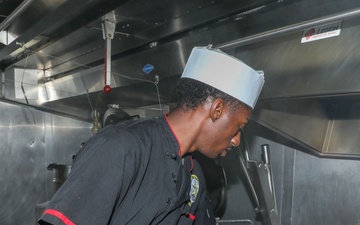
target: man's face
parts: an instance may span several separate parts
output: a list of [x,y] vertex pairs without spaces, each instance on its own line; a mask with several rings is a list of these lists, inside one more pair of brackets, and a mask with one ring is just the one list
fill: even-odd
[[202,143],[198,150],[203,154],[210,158],[215,158],[220,155],[221,156],[225,156],[227,151],[231,149],[232,146],[239,146],[240,142],[241,129],[245,127],[249,120],[252,110],[243,107],[239,109],[234,112],[230,112],[226,105],[222,110],[220,116],[214,120],[213,120],[211,125],[207,127]]

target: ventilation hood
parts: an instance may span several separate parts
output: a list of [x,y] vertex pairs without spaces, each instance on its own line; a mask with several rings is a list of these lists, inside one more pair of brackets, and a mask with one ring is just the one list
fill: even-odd
[[[266,73],[266,82],[258,104],[254,112],[253,120],[298,145],[297,147],[311,154],[322,157],[349,158],[358,158],[360,141],[357,136],[360,130],[360,75],[360,52],[356,50],[360,45],[360,33],[359,8],[295,24],[275,30],[220,45],[223,48],[233,48],[233,54],[240,58],[244,58],[256,68],[262,68]],[[335,27],[341,27],[340,36],[302,43],[303,33],[313,28],[318,29],[325,26],[330,28]]]
[[[92,111],[97,110],[102,116],[109,109],[109,105],[116,105],[129,114],[133,110],[163,110],[176,102],[174,87],[181,74],[192,47],[211,44],[234,56],[238,57],[254,68],[265,70],[265,84],[253,114],[252,121],[274,132],[273,139],[295,145],[302,150],[320,157],[358,158],[360,154],[358,135],[360,124],[360,77],[359,73],[360,65],[360,2],[348,0],[339,2],[335,0],[320,0],[315,2],[310,0],[252,0],[200,1],[131,0],[55,1],[13,1],[7,12],[2,12],[5,17],[0,24],[0,66],[2,70],[2,84],[0,88],[0,100],[91,122]],[[104,93],[104,51],[106,43],[103,37],[102,22],[109,13],[115,15],[116,26],[111,49],[111,93]],[[338,36],[301,43],[304,32],[330,24],[342,28]],[[147,65],[154,66],[151,72],[143,68]],[[0,6],[11,3],[3,0]]]

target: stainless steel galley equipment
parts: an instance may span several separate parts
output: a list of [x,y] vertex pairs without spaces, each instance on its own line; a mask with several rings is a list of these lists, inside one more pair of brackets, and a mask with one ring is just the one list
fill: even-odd
[[279,218],[277,210],[275,190],[274,186],[272,170],[270,163],[270,148],[268,144],[261,145],[262,155],[262,160],[258,161],[254,160],[250,160],[249,155],[249,148],[244,131],[241,136],[243,145],[245,146],[244,154],[239,147],[239,156],[243,171],[244,171],[247,182],[250,187],[251,194],[254,199],[255,205],[255,211],[261,214],[262,219],[264,225],[279,225]]

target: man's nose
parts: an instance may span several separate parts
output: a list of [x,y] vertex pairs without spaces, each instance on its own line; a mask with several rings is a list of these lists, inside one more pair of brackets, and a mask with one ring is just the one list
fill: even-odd
[[234,147],[238,147],[240,145],[240,141],[241,133],[239,130],[236,135],[231,139],[231,145]]

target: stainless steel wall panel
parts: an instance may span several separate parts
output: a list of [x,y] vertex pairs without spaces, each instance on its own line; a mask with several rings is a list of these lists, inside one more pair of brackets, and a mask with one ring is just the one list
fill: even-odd
[[[46,114],[45,119],[45,123],[46,125],[44,129],[46,146],[45,156],[44,154],[45,159],[46,167],[52,163],[71,165],[72,163],[72,156],[76,154],[80,150],[81,144],[87,140],[92,134],[91,130],[92,124],[82,122],[75,120],[49,114]],[[47,196],[48,201],[55,192],[56,187],[52,181],[53,179],[53,171],[48,171],[46,174],[46,179],[48,187]]]
[[46,118],[45,116],[47,126],[45,127],[47,148],[55,150],[56,151],[46,152],[46,161],[50,163],[68,164],[69,166],[72,162],[72,155],[76,154],[79,150],[82,143],[88,140],[88,138],[92,136],[91,128],[93,124],[89,124],[66,118],[47,114]]
[[[276,197],[279,215],[281,221],[280,225],[333,225],[358,224],[360,220],[359,211],[360,191],[358,187],[360,184],[360,179],[358,175],[360,164],[358,160],[346,160],[322,158],[307,154],[295,148],[289,143],[286,144],[279,139],[277,141],[277,134],[261,127],[255,123],[251,122],[246,128],[250,150],[250,158],[256,160],[261,160],[261,150],[260,146],[264,144],[269,144],[271,156],[270,160],[274,175],[274,180]],[[249,219],[255,222],[256,225],[265,225],[261,222],[261,218],[255,213],[255,206],[249,190],[246,181],[242,176],[242,172],[238,163],[236,154],[232,151],[222,160],[226,173],[228,182],[227,203],[225,212],[222,219]]]
[[0,185],[0,197],[2,206],[0,208],[0,224],[4,225],[13,224],[18,225],[31,224],[35,224],[35,208],[37,204],[44,202],[50,199],[54,193],[53,172],[46,169],[49,163],[56,163],[71,164],[71,156],[77,152],[81,143],[91,136],[91,124],[57,116],[50,114],[41,112],[30,107],[19,106],[0,102]]
[[44,179],[45,175],[44,164],[45,166],[44,156],[45,148],[43,144],[43,131],[44,119],[42,114],[38,114],[31,109],[18,107],[2,103],[0,108],[1,114],[0,120],[1,128],[0,163],[1,167],[0,174],[1,186],[0,197],[2,204],[0,208],[0,224],[23,224],[34,221],[34,207],[37,201],[45,198],[45,184]]
[[359,187],[360,183],[360,179],[357,172],[360,170],[360,161],[325,159],[320,159],[300,152],[296,152],[295,162],[296,166],[294,185],[294,198],[292,216],[292,225],[330,225],[358,224],[360,220],[359,212],[360,208],[359,201],[360,191]]

